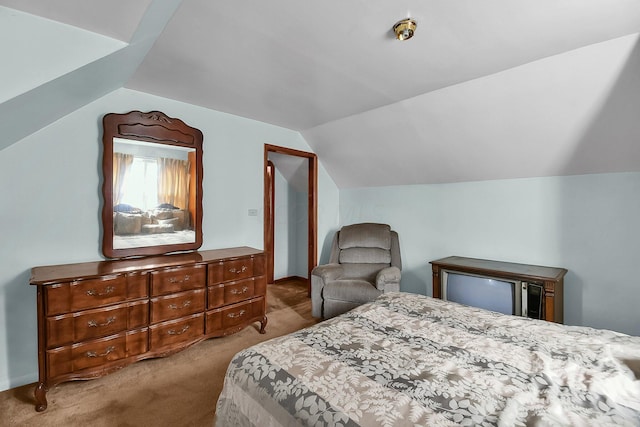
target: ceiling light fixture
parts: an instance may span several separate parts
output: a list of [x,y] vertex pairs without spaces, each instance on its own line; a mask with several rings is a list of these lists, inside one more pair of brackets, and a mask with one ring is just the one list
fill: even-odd
[[398,22],[393,26],[393,30],[398,40],[403,41],[412,38],[416,29],[417,25],[416,21],[410,18],[406,18]]

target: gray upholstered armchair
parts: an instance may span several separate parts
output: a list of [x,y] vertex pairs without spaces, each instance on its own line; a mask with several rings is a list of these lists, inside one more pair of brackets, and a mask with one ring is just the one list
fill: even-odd
[[312,272],[311,281],[312,315],[315,317],[330,318],[348,311],[366,302],[371,301],[384,292],[399,291],[401,272],[401,258],[397,233],[386,224],[362,223],[343,227],[336,234],[333,240],[329,263],[315,267]]

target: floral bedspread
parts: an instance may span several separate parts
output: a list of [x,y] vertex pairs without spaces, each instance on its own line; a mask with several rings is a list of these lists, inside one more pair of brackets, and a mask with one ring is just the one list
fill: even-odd
[[603,330],[569,326],[499,314],[415,294],[391,293],[338,317],[286,336],[256,345],[237,354],[230,364],[216,410],[216,425],[221,426],[409,426],[492,425],[507,426],[554,425],[640,426],[640,338]]

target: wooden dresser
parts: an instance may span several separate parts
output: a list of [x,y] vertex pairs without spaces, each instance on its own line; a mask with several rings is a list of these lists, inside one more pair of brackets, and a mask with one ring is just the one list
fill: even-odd
[[254,322],[260,321],[260,333],[264,333],[267,321],[266,312],[266,291],[265,256],[262,251],[247,247],[233,248],[120,260],[38,267],[33,268],[30,283],[37,286],[39,382],[35,389],[36,411],[44,411],[47,406],[46,393],[51,386],[65,381],[98,378],[142,359],[167,356],[205,339],[235,333]]

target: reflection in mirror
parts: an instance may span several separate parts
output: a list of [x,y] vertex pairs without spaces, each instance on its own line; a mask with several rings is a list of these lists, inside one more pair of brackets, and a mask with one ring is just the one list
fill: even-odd
[[190,175],[195,172],[195,149],[114,138],[113,145],[113,199],[114,207],[113,234],[113,248],[117,249],[188,243],[195,243],[195,232],[193,226],[195,215],[194,207],[189,207],[190,193]]
[[104,198],[103,213],[103,253],[111,258],[159,254],[198,249],[202,243],[202,133],[197,129],[189,127],[179,119],[171,118],[157,111],[146,113],[135,111],[125,114],[108,114],[104,116],[103,191]]

